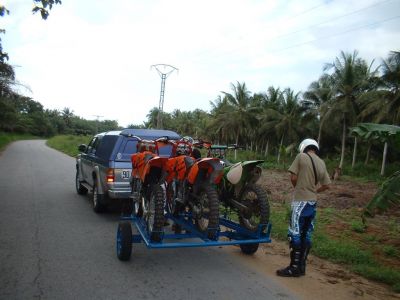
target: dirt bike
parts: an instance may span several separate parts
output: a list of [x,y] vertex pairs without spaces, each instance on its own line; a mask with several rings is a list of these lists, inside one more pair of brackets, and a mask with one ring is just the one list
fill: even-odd
[[[226,152],[230,149],[237,149],[240,147],[234,146],[208,145],[207,156],[220,159],[224,165],[223,177],[218,186],[218,193],[220,202],[225,208],[226,213],[231,210],[237,213],[240,225],[252,232],[263,231],[267,230],[267,225],[269,221],[269,203],[267,193],[260,185],[256,183],[261,176],[262,170],[260,166],[263,160],[244,161],[232,164],[226,159]],[[245,244],[240,246],[244,253],[251,254],[258,250],[259,243],[255,244]]]
[[143,218],[151,241],[156,242],[160,242],[162,238],[163,227],[165,222],[164,213],[164,191],[162,187],[162,182],[161,178],[163,165],[168,161],[168,157],[159,157],[159,148],[163,146],[165,138],[161,138],[153,141],[149,140],[143,140],[136,136],[138,141],[137,146],[137,152],[131,156],[132,166],[131,182],[132,200],[129,208],[125,208],[128,212],[133,210],[136,217]]
[[[164,165],[163,173],[163,177],[166,183],[166,210],[175,217],[189,216],[195,223],[198,230],[206,235],[208,239],[216,240],[218,238],[219,226],[219,205],[218,196],[214,186],[219,183],[222,177],[222,166],[218,158],[199,158],[197,159],[193,157],[193,147],[198,145],[185,139],[181,139],[183,140],[170,142],[173,146],[175,150],[175,156],[170,158]],[[178,224],[174,224],[175,232],[179,233],[181,228]]]

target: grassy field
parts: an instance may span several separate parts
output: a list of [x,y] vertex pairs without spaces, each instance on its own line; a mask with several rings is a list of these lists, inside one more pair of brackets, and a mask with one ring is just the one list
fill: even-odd
[[47,145],[51,147],[67,154],[73,157],[75,157],[79,152],[77,147],[81,144],[86,144],[86,145],[90,142],[91,136],[87,136],[65,135],[59,135],[48,139],[47,144]]
[[14,141],[23,140],[36,139],[40,138],[35,136],[26,134],[17,134],[0,132],[0,151],[1,151],[10,143]]

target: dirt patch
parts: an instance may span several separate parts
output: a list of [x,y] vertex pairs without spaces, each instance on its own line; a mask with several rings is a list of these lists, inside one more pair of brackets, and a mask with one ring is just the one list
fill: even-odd
[[[353,181],[341,180],[337,180],[331,183],[330,189],[318,195],[318,207],[331,207],[336,209],[359,208],[363,208],[370,200],[376,192],[377,188],[376,184],[372,182],[364,183],[360,183]],[[283,203],[290,203],[293,189],[289,179],[289,173],[285,171],[271,170],[264,170],[263,175],[259,182],[261,184],[271,193],[272,201]]]
[[277,269],[287,266],[289,261],[289,251],[287,243],[273,240],[271,244],[264,244],[255,255],[257,259],[248,259],[250,264],[259,271],[265,273],[292,291],[302,299],[315,299],[334,300],[338,299],[345,300],[355,299],[374,300],[378,299],[393,300],[400,300],[400,295],[391,291],[390,287],[385,285],[370,281],[347,270],[342,266],[328,262],[312,255],[309,256],[306,276],[295,278],[285,278],[274,275]]
[[255,254],[250,256],[242,254],[238,247],[224,247],[223,250],[239,257],[246,265],[251,267],[261,273],[266,275],[269,279],[277,282],[284,286],[300,299],[309,300],[338,300],[336,299],[347,300],[359,299],[368,300],[400,300],[400,294],[393,293],[388,286],[374,282],[368,280],[352,273],[339,265],[328,262],[312,255],[309,255],[306,273],[305,276],[294,278],[280,277],[276,275],[276,270],[287,266],[289,261],[289,251],[287,243],[279,241],[274,240],[269,244],[262,244],[259,249]]

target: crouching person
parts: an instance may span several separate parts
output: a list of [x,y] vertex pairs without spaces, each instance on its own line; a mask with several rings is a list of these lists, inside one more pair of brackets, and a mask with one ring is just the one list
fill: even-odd
[[314,227],[314,219],[316,214],[317,194],[329,188],[331,182],[324,162],[318,157],[319,145],[314,139],[304,139],[299,146],[299,152],[289,169],[291,182],[294,188],[293,200],[291,206],[291,218],[288,232],[288,236],[291,250],[290,255],[290,264],[285,268],[277,270],[277,276],[294,277],[298,277],[306,274],[305,273],[307,256],[311,247],[311,238]]

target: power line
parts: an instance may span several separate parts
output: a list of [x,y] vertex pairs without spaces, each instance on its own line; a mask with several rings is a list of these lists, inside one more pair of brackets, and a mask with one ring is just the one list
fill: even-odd
[[[298,17],[316,9],[320,7],[324,6],[328,4],[328,2],[324,2],[324,3],[317,5],[299,13],[289,17],[283,20],[288,21],[294,19]],[[201,53],[196,56],[200,56],[208,52],[208,50],[203,50],[205,51],[201,51]],[[225,43],[220,43],[218,46],[218,47],[215,47],[211,50],[215,49],[218,49],[219,45],[220,46],[221,46]],[[392,0],[388,0],[386,1],[390,1]]]
[[[305,28],[277,36],[272,38],[267,41],[269,42],[287,36],[303,31],[311,29],[327,23],[328,23],[350,16],[371,8],[393,1],[394,0],[384,0],[386,1],[381,1],[357,10],[347,13],[325,21],[315,24]],[[382,23],[390,20],[387,19],[376,23],[365,25],[355,28],[353,28],[347,31],[322,38],[304,42],[290,46],[286,48],[282,48],[278,50],[272,50],[272,52],[284,50],[292,48],[317,41],[321,39],[326,39],[338,35],[344,34],[351,31],[357,30],[364,27],[368,26],[372,26],[376,24]],[[217,57],[229,54],[234,52],[240,49],[247,48],[248,46],[241,47],[237,47],[228,51],[223,54],[216,55]],[[318,8],[326,4],[321,4],[306,10],[293,17],[295,17],[308,12]],[[208,51],[203,51],[201,55]]]
[[304,11],[292,16],[287,19],[288,20],[296,18],[299,16],[303,15],[309,12],[326,5],[328,3],[326,2],[327,3],[323,3],[310,8]]
[[359,26],[342,32],[335,34],[330,35],[320,38],[300,43],[287,47],[278,49],[271,51],[267,51],[270,52],[275,52],[282,51],[294,48],[305,45],[306,44],[313,43],[322,40],[327,39],[341,35],[354,31],[362,29],[362,28],[374,26],[380,24],[394,20],[400,18],[400,14],[399,16],[395,16],[390,18],[385,19],[381,21],[368,24]]
[[322,22],[313,25],[291,32],[287,33],[274,37],[268,41],[271,41],[294,34],[307,30],[317,27],[324,24],[330,23],[349,16],[371,8],[394,0],[385,0],[387,1],[378,2],[360,9],[350,12]]

